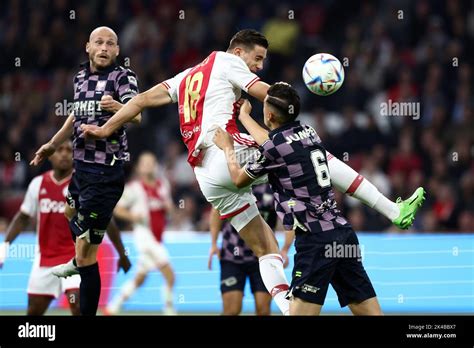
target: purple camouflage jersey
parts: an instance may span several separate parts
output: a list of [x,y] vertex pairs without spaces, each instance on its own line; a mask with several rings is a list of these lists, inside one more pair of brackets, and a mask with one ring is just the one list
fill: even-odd
[[[238,232],[234,229],[229,221],[226,221],[222,227],[222,244],[219,259],[239,264],[257,262],[258,258],[253,253],[251,249],[247,247],[243,239],[239,236]],[[256,203],[261,215],[273,230],[276,225],[276,221],[277,219],[274,207],[274,196],[269,184],[263,184],[253,187],[252,191],[256,199]]]
[[124,104],[134,96],[138,94],[137,78],[134,72],[121,66],[115,64],[105,69],[92,73],[90,70],[90,64],[88,62],[81,64],[82,69],[78,72],[74,78],[74,103],[73,107],[74,121],[73,146],[73,154],[74,160],[90,163],[104,164],[110,166],[114,164],[116,160],[125,160],[127,156],[127,140],[124,126],[119,129],[107,139],[85,139],[80,128],[81,124],[89,124],[101,126],[114,114],[100,109],[100,101],[102,96],[110,95],[116,100]]
[[313,128],[306,125],[301,125],[297,120],[269,132],[269,139],[260,148],[260,154],[255,160],[248,163],[245,167],[246,174],[255,179],[267,173],[275,198],[275,209],[285,228],[290,230],[297,227],[309,232],[314,233],[331,230],[340,227],[351,227],[347,221],[337,209],[329,175],[325,148],[321,145],[321,140]]

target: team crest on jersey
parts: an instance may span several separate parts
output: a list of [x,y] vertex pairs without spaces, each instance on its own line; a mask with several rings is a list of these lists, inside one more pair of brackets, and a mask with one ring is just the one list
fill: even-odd
[[97,82],[96,89],[95,88],[96,93],[104,92],[105,90],[106,85],[107,81],[103,80]]

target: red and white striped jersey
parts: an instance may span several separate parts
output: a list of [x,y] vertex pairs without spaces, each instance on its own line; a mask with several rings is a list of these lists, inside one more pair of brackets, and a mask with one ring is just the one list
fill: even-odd
[[37,244],[39,245],[40,267],[52,267],[69,261],[75,254],[75,247],[66,217],[64,216],[65,206],[66,205],[65,196],[71,177],[71,175],[59,181],[54,178],[53,171],[49,171],[34,178],[29,185],[24,199],[20,209],[21,212],[37,220],[36,228],[37,232]]
[[173,101],[178,103],[181,135],[188,149],[188,161],[193,167],[199,164],[201,150],[213,145],[212,138],[217,125],[231,134],[237,143],[249,146],[257,146],[251,136],[240,133],[237,127],[235,103],[240,99],[242,90],[247,92],[250,87],[259,80],[258,76],[251,72],[246,64],[240,57],[226,52],[214,51],[201,63],[178,74],[174,77],[161,83],[168,91]]

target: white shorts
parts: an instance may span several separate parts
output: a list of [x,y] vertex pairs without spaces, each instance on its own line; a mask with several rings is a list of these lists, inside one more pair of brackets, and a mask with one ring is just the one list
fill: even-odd
[[145,227],[139,226],[134,228],[134,237],[135,243],[138,253],[138,268],[139,272],[149,272],[161,268],[169,263],[169,253],[163,244],[157,241],[150,230]]
[[[252,194],[251,187],[237,188],[232,182],[224,152],[214,145],[205,150],[204,156],[201,166],[195,166],[194,171],[201,190],[206,199],[220,214],[222,219],[226,219],[231,218],[232,225],[239,231],[252,219],[258,215],[255,196]],[[257,149],[234,143],[237,160],[243,165],[254,156]],[[234,217],[242,213],[249,208],[251,213],[247,212],[246,217],[238,222],[234,221]],[[264,177],[253,183],[256,185],[268,179]]]
[[34,295],[51,296],[58,299],[60,295],[68,290],[79,289],[81,280],[80,275],[76,275],[66,278],[59,278],[51,273],[53,267],[40,267],[40,257],[36,256],[34,260],[32,269],[30,275],[27,291],[28,295]]

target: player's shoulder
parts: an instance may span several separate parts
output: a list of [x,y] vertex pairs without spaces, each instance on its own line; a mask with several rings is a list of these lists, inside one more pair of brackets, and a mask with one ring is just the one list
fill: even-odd
[[115,68],[116,71],[118,71],[123,74],[133,75],[136,76],[136,73],[131,69],[127,67],[125,67],[121,65],[117,65]]
[[[244,61],[239,57],[231,53],[226,52],[222,51],[217,51],[216,54],[216,59],[219,59],[219,61],[223,61],[233,65],[241,65],[246,67],[246,65]],[[228,68],[228,66],[225,67]]]
[[46,172],[41,174],[40,174],[34,177],[30,182],[28,186],[28,190],[38,190],[45,177],[49,171]]
[[79,81],[77,80],[81,79],[85,78],[87,69],[85,65],[81,64],[80,66],[80,70],[75,74],[73,80],[75,81]]

